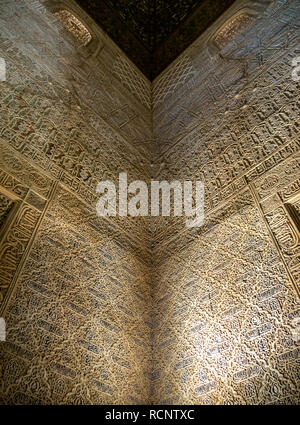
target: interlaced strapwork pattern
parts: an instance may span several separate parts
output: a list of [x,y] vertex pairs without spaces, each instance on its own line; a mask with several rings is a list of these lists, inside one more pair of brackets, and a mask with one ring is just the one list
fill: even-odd
[[136,71],[133,65],[129,63],[127,59],[120,55],[118,55],[113,67],[113,72],[128,89],[136,96],[137,96],[144,106],[146,106],[149,110],[151,107],[150,84],[140,73]]
[[164,102],[167,97],[172,94],[194,76],[195,70],[192,63],[190,58],[186,54],[176,62],[176,64],[166,71],[153,85],[153,107],[155,107],[160,103]]

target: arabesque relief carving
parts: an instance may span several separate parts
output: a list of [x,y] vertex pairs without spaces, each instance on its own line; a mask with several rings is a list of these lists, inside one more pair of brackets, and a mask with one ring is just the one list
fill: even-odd
[[[300,168],[299,163],[299,86],[291,77],[291,60],[297,54],[299,43],[298,9],[294,1],[282,1],[272,5],[240,2],[238,8],[228,15],[227,20],[209,31],[186,50],[185,57],[189,57],[194,70],[192,81],[168,93],[163,102],[154,105],[154,135],[159,146],[154,172],[157,180],[201,180],[205,182],[205,224],[199,229],[185,229],[181,217],[156,217],[153,229],[154,285],[154,356],[152,384],[152,402],[166,404],[299,404],[299,340],[296,329],[299,318],[299,217],[298,209]],[[166,76],[175,75],[180,58],[153,82],[157,87]]]
[[[300,201],[299,146],[299,84],[291,79],[291,60],[299,50],[299,10],[296,0],[238,1],[151,84],[97,25],[80,8],[74,0],[68,1],[68,20],[75,16],[93,38],[89,41],[83,29],[81,48],[72,34],[74,27],[63,29],[55,14],[67,1],[9,0],[0,4],[0,50],[7,64],[7,80],[0,83],[0,314],[6,321],[6,342],[0,342],[0,404],[299,404],[299,344],[295,322],[300,319],[299,292],[299,219]],[[101,217],[96,216],[97,182],[107,179],[115,181],[121,171],[126,171],[132,180],[202,180],[205,185],[205,221],[202,227],[186,228],[182,217]]]

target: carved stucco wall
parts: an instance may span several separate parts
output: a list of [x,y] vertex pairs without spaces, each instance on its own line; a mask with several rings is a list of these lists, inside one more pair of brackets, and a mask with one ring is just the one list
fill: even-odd
[[[7,321],[7,342],[0,344],[1,374],[1,404],[68,403],[191,403],[234,404],[299,403],[299,348],[295,336],[295,319],[299,318],[299,227],[295,213],[299,208],[299,84],[291,79],[291,59],[299,53],[299,10],[297,1],[238,1],[151,85],[114,44],[73,1],[1,1],[0,50],[7,63],[7,80],[0,85],[0,166],[1,314]],[[128,171],[130,179],[205,180],[205,226],[187,230],[181,218],[135,219],[99,219],[95,213],[95,185],[106,177],[114,181],[120,171]],[[92,39],[85,47],[76,41],[54,15],[61,9],[68,10],[86,25]]]
[[[0,400],[6,404],[66,404],[149,403],[149,376],[151,364],[150,337],[150,284],[151,275],[149,226],[145,220],[108,220],[97,218],[95,207],[97,196],[95,189],[98,182],[105,179],[116,180],[120,171],[127,171],[131,179],[145,179],[150,168],[151,148],[150,83],[94,23],[72,2],[45,2],[47,7],[36,1],[1,1],[0,10],[0,51],[7,64],[7,80],[0,86],[0,146],[1,240],[0,315],[6,319],[7,335],[6,342],[1,343],[1,357]],[[93,39],[85,46],[69,33],[56,15],[63,8],[82,19]]]
[[299,54],[299,2],[283,1],[238,2],[165,71],[153,83],[154,133],[160,152],[156,157],[154,175],[158,180],[201,180],[205,182],[205,224],[200,228],[188,229],[181,218],[160,218],[156,220],[154,238],[154,362],[152,399],[155,403],[240,404],[299,403],[299,342],[295,336],[299,313],[299,227],[294,211],[300,198],[299,149],[299,84],[291,79],[291,59]]

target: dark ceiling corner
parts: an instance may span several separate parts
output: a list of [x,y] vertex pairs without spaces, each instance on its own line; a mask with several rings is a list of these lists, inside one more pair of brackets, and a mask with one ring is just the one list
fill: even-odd
[[116,43],[151,81],[157,76],[212,24],[235,0],[75,0]]

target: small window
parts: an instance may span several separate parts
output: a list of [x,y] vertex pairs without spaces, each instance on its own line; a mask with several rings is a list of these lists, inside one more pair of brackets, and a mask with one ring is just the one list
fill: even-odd
[[82,22],[77,19],[74,15],[67,10],[60,10],[54,13],[54,15],[61,21],[64,26],[79,42],[85,46],[91,41],[92,37],[90,33],[86,27],[84,26]]
[[292,203],[291,201],[284,204],[288,213],[294,225],[294,227],[300,236],[300,197],[297,197]]
[[6,221],[14,205],[14,202],[6,196],[1,193],[0,194],[0,230]]
[[[7,229],[13,219],[17,210],[18,210],[19,203],[17,200],[10,198],[7,194],[0,191],[0,241],[3,239]],[[0,297],[1,299],[1,295],[0,293]]]

